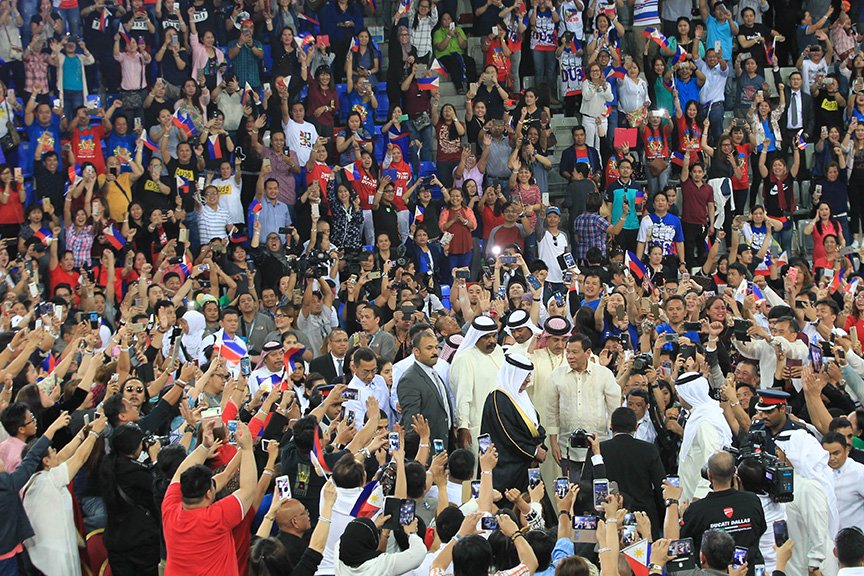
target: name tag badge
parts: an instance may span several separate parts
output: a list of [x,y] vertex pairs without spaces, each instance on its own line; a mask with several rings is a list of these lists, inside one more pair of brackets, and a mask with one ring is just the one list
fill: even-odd
[[374,203],[374,201],[375,195],[373,194],[374,195],[369,195],[368,199],[369,198],[368,202],[370,205]]

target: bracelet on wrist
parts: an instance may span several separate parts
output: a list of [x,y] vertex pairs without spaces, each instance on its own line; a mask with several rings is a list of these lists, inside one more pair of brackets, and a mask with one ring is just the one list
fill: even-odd
[[523,537],[524,539],[524,534],[520,531],[516,531],[510,538],[510,539],[513,543],[519,537]]
[[318,520],[327,524],[332,524],[332,520],[329,518],[324,517],[320,515]]

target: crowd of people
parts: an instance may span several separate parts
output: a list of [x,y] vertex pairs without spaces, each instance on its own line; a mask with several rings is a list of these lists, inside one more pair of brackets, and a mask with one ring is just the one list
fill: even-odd
[[[852,576],[864,571],[864,281],[864,53],[856,26],[864,20],[864,2],[802,0],[471,0],[469,7],[454,0],[191,0],[0,0],[0,575],[366,575],[637,576],[680,572],[737,576]],[[560,118],[576,118],[572,145],[558,146]]]

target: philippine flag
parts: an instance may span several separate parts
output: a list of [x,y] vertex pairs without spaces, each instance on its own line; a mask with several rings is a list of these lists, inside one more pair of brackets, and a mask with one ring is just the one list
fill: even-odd
[[207,142],[208,152],[210,160],[218,160],[223,158],[223,153],[219,136],[218,135],[208,136]]
[[241,340],[228,337],[223,334],[222,340],[219,347],[219,354],[229,362],[239,363],[241,359],[247,355],[247,349],[245,344]]
[[99,19],[97,23],[97,29],[100,33],[106,31],[108,27],[109,17],[110,12],[105,8],[103,8]]
[[356,163],[352,163],[341,167],[345,176],[347,180],[352,182],[361,179],[361,175],[359,171]]
[[631,568],[635,576],[648,576],[649,572],[648,567],[650,556],[650,544],[646,538],[626,548],[621,551]]
[[448,75],[445,68],[441,65],[437,59],[433,59],[433,61],[430,69],[437,74],[442,77],[448,77]]
[[298,366],[302,365],[303,361],[302,357],[305,350],[305,346],[294,346],[285,350],[283,357],[283,363],[286,370],[286,377],[295,371]]
[[124,42],[128,44],[130,42],[130,38],[124,27],[122,23],[121,22],[118,26],[118,33],[124,41]]
[[53,235],[50,229],[43,227],[33,234],[35,237],[41,240],[44,245],[49,246],[50,242],[53,237]]
[[111,225],[103,229],[103,233],[107,241],[117,250],[121,250],[126,244],[126,240],[119,229],[113,223]]
[[439,77],[433,77],[431,78],[421,78],[417,79],[418,88],[421,90],[434,90],[439,88]]
[[415,209],[414,220],[415,223],[423,223],[424,219],[425,210],[423,206],[418,204]]
[[43,361],[42,360],[41,366],[44,372],[48,374],[52,373],[56,367],[56,357],[49,353]]
[[313,448],[310,452],[310,459],[318,475],[323,477],[327,474],[332,473],[324,457],[324,452],[321,443],[320,436],[316,429],[314,436],[314,443]]
[[311,24],[314,26],[320,26],[320,22],[304,14],[300,13],[297,15],[298,19],[302,20]]
[[642,280],[647,274],[647,269],[645,266],[632,251],[627,250],[625,253],[625,264],[634,276],[640,280]]
[[196,130],[194,124],[188,115],[182,116],[178,110],[174,115],[172,121],[175,126],[186,134],[187,137],[194,135]]
[[150,150],[156,152],[160,150],[159,144],[155,142],[147,135],[145,131],[142,131],[140,139],[144,146]]
[[377,480],[373,480],[364,487],[357,499],[350,513],[354,518],[372,518],[383,508],[384,500],[383,488]]
[[253,199],[249,207],[250,211],[254,214],[258,214],[264,208],[261,204],[257,199]]

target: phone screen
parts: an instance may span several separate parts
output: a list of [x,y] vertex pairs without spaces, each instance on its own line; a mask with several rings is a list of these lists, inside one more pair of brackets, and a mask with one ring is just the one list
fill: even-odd
[[478,437],[478,444],[481,454],[485,454],[491,446],[491,439],[489,434],[483,434]]
[[560,498],[564,498],[569,490],[569,479],[565,477],[558,477],[555,482],[555,487],[556,495]]
[[540,468],[530,468],[528,471],[528,483],[530,488],[536,487],[541,481]]
[[748,549],[741,547],[735,547],[733,555],[733,566],[739,567],[746,564],[748,556]]
[[783,545],[788,539],[788,531],[787,522],[783,520],[773,522],[773,528],[775,544],[778,547]]
[[608,480],[594,480],[593,485],[594,508],[598,510],[603,510],[603,504],[606,500],[609,494]]
[[409,498],[402,501],[401,506],[400,504],[399,520],[400,525],[405,526],[409,525],[414,521],[416,504],[414,500]]

